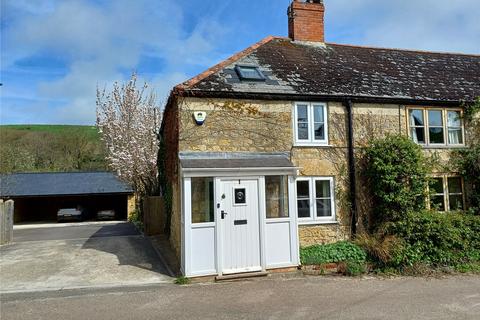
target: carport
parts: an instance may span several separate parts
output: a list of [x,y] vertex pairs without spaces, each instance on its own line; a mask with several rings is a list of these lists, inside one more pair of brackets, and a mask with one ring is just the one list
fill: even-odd
[[126,219],[129,213],[133,212],[135,203],[132,188],[117,177],[113,172],[66,172],[64,173],[24,173],[1,175],[0,198],[14,200],[14,223],[55,221],[58,210],[64,208],[75,208],[80,207],[84,208],[89,219],[93,219],[99,210],[115,210],[115,219],[120,220]]

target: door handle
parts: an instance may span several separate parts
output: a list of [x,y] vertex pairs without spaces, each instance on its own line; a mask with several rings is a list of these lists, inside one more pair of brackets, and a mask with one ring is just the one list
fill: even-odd
[[221,213],[221,219],[224,219],[225,218],[225,214],[226,215],[228,214],[222,210]]

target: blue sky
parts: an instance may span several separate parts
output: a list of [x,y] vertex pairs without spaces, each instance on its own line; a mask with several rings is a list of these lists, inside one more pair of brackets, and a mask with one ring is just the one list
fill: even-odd
[[[93,124],[95,120],[95,102],[96,86],[109,86],[114,80],[122,81],[128,78],[135,69],[142,80],[146,80],[156,92],[161,106],[172,86],[193,76],[234,53],[269,35],[285,36],[287,32],[286,10],[290,0],[40,0],[1,0],[1,98],[0,123]],[[326,0],[326,42],[480,54],[480,1],[476,0]]]

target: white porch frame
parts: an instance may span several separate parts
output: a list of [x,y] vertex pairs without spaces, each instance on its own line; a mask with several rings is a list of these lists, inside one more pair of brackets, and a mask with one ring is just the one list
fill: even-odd
[[[206,169],[181,169],[181,203],[182,207],[181,228],[182,241],[181,248],[181,272],[188,277],[222,275],[222,256],[221,225],[218,221],[220,210],[217,205],[221,196],[219,187],[222,180],[237,179],[243,179],[258,180],[260,249],[262,270],[295,266],[299,264],[298,222],[295,207],[295,178],[298,168],[275,168],[244,168],[226,169],[222,168]],[[191,218],[191,181],[192,177],[212,177],[214,181],[214,193],[215,213],[214,222],[192,224]],[[288,176],[289,218],[266,219],[266,205],[265,176],[272,175]],[[288,223],[290,252],[288,261],[282,261],[278,263],[268,263],[267,258],[267,228],[281,226],[285,229]],[[194,270],[192,258],[192,247],[196,245],[195,250],[203,250],[202,246],[193,238],[195,233],[203,239],[214,239],[211,248],[205,248],[205,252],[198,253],[203,257],[214,257],[214,262],[199,270]]]

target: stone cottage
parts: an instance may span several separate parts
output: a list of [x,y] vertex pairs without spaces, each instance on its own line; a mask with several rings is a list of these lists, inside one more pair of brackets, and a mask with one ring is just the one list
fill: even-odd
[[[166,105],[161,131],[164,146],[163,161],[171,205],[170,240],[181,262],[181,272],[188,277],[225,275],[296,267],[299,263],[299,247],[319,243],[327,243],[349,238],[356,232],[358,212],[366,209],[361,197],[369,193],[357,179],[356,151],[367,143],[369,139],[391,133],[404,134],[422,146],[427,153],[436,153],[446,162],[452,149],[465,147],[469,142],[468,131],[462,120],[462,103],[472,101],[480,95],[480,56],[354,46],[328,43],[324,42],[324,8],[323,1],[292,1],[288,9],[289,38],[268,37],[173,89]],[[465,207],[464,185],[461,177],[447,169],[438,173],[435,200],[444,211]]]

